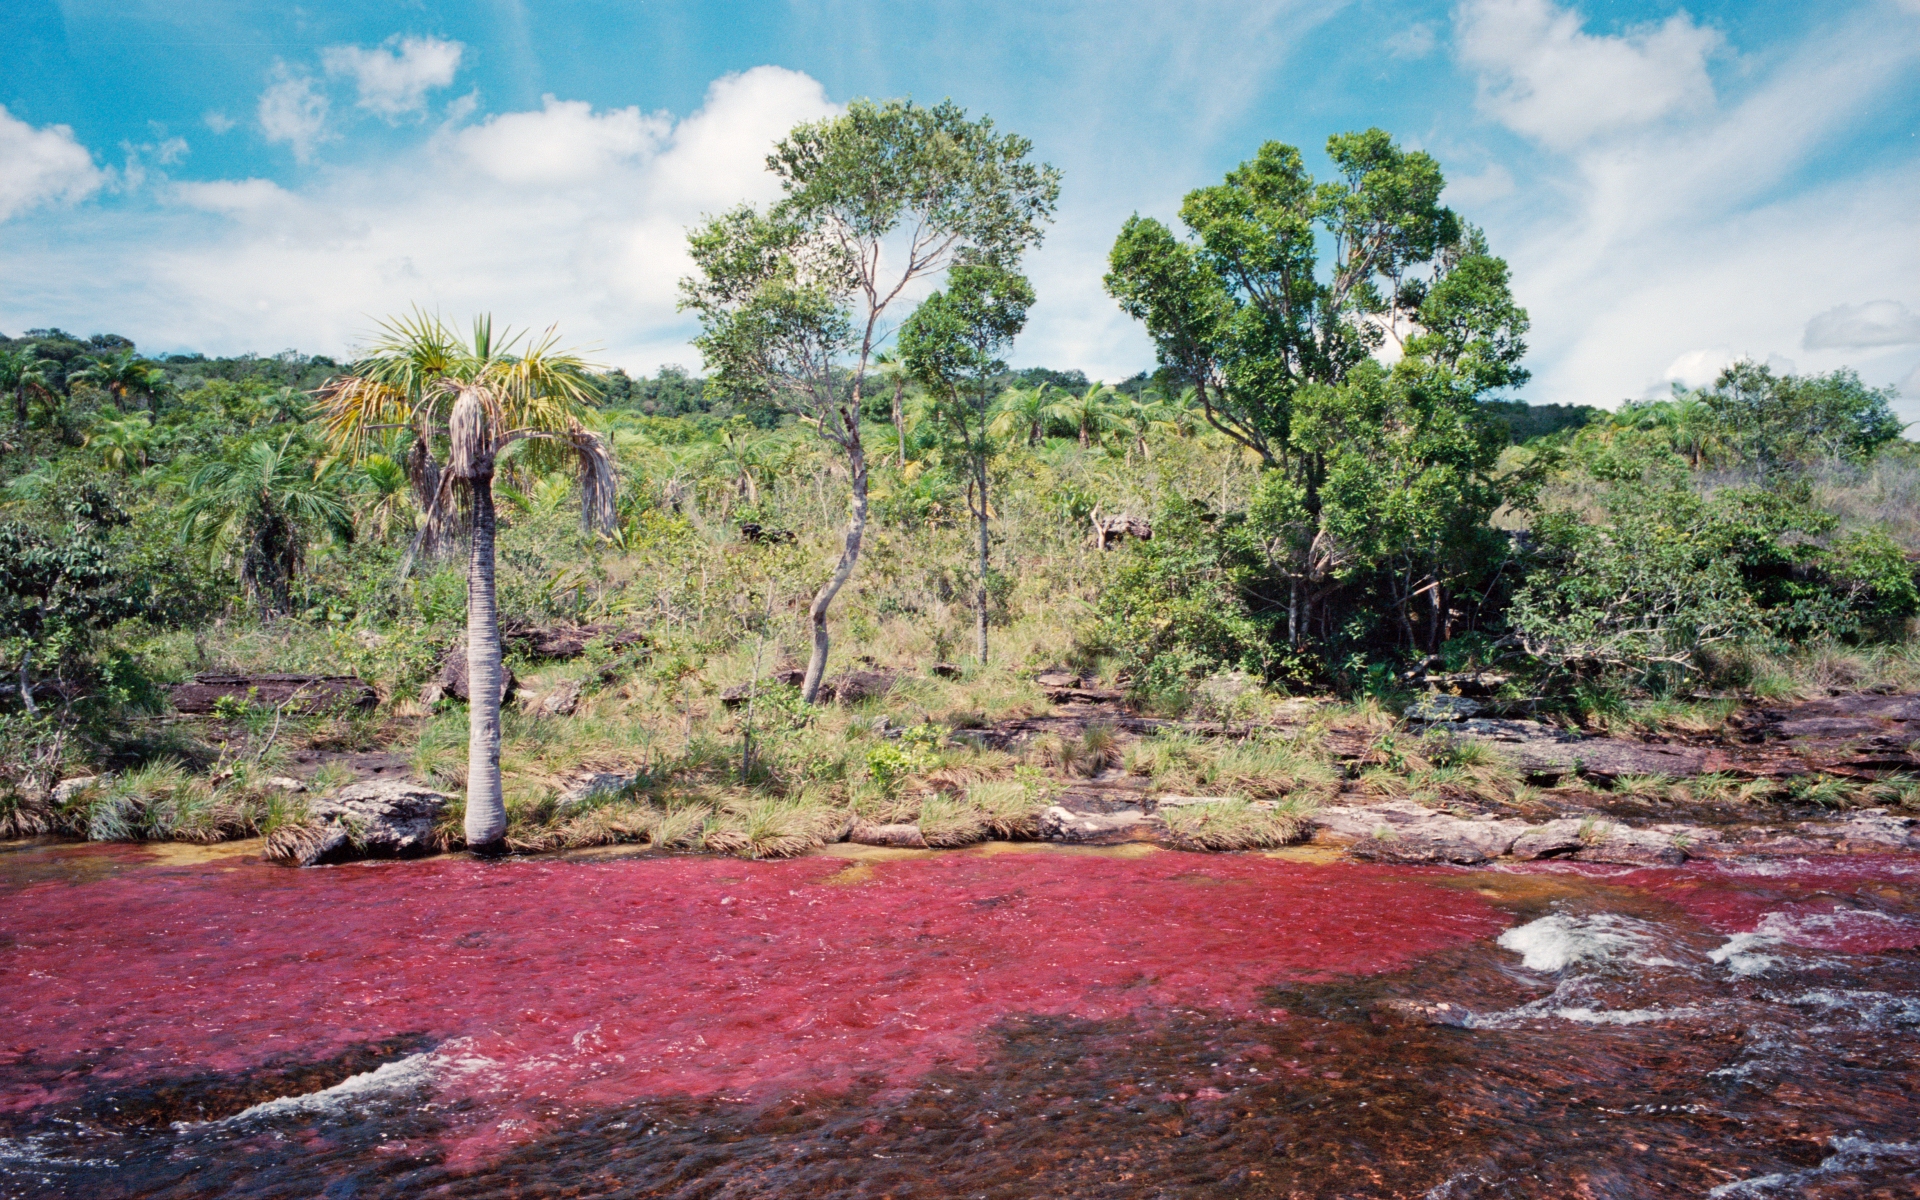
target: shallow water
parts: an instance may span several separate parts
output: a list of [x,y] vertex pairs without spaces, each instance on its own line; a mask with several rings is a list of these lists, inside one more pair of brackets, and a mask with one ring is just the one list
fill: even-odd
[[292,871],[225,854],[46,844],[0,849],[0,1196],[961,1196],[1920,1196],[1920,864],[1871,858],[1649,870],[1537,867],[1518,872],[1382,867],[1304,858],[994,846],[966,853],[826,855],[778,863],[643,856],[477,862],[458,858]]

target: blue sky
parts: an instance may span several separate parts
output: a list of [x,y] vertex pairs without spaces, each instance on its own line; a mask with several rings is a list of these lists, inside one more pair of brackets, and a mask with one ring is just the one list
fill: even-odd
[[1442,160],[1454,207],[1487,230],[1534,319],[1531,400],[1609,404],[1707,378],[1737,355],[1803,371],[1855,365],[1871,383],[1901,385],[1903,414],[1920,421],[1920,0],[1820,4],[1469,0],[1454,3],[1314,2],[757,4],[555,2],[306,4],[197,0],[7,0],[0,26],[0,331],[47,325],[128,334],[148,350],[348,352],[374,316],[415,304],[548,325],[632,370],[699,362],[673,304],[686,226],[703,213],[772,194],[760,160],[784,129],[862,96],[950,97],[1028,136],[1066,175],[1059,221],[1030,265],[1041,299],[1016,358],[1117,378],[1152,364],[1147,341],[1101,292],[1105,253],[1121,221],[1135,210],[1171,218],[1184,191],[1216,179],[1270,137],[1318,152],[1330,132],[1378,124]]

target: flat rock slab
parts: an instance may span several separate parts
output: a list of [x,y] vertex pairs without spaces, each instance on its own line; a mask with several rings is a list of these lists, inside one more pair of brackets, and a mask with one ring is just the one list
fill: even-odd
[[918,824],[908,823],[882,824],[856,823],[849,832],[846,840],[858,844],[874,846],[901,848],[926,849],[928,845]]
[[267,840],[266,857],[304,867],[379,857],[402,857],[428,853],[438,848],[433,829],[449,801],[446,795],[408,780],[386,779],[359,782],[307,803],[307,821],[275,831]]
[[1532,721],[1474,718],[1457,722],[1452,728],[1462,736],[1495,745],[1518,769],[1535,774],[1577,773],[1585,776],[1607,779],[1628,775],[1694,776],[1708,770],[1709,752],[1706,748],[1642,743],[1625,739],[1584,737],[1558,727]]
[[367,710],[378,705],[378,695],[371,685],[356,676],[322,676],[294,674],[238,674],[200,673],[191,682],[170,688],[170,699],[175,711],[190,714],[211,714],[223,698],[245,704],[281,708],[290,714],[307,715],[345,709]]
[[1308,817],[1316,841],[1344,844],[1358,857],[1398,863],[1478,863],[1506,855],[1527,826],[1522,821],[1461,817],[1427,808],[1407,799],[1389,799],[1366,805],[1326,806]]
[[1107,813],[1075,812],[1057,805],[1044,809],[1039,818],[1039,830],[1042,838],[1055,841],[1085,843],[1133,840],[1135,836],[1147,832],[1148,817],[1142,808],[1129,808]]

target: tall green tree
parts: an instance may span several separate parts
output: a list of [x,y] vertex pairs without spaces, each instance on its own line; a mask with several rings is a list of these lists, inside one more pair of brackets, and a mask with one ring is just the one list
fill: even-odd
[[697,274],[682,280],[682,306],[698,314],[710,388],[727,395],[770,403],[800,416],[845,455],[852,496],[841,553],[808,609],[813,643],[801,693],[810,704],[818,695],[829,654],[829,608],[857,566],[868,518],[868,467],[859,419],[868,375],[893,318],[915,285],[961,261],[1013,262],[1039,239],[1058,202],[1058,171],[1029,161],[1029,140],[997,132],[990,118],[971,119],[951,101],[928,108],[904,101],[855,100],[845,115],[796,127],[767,160],[785,195],[765,213],[745,205],[712,219],[688,235]]
[[378,337],[348,374],[329,382],[320,394],[331,438],[344,454],[358,458],[378,443],[374,435],[397,431],[414,439],[415,453],[431,464],[443,463],[414,547],[417,552],[426,529],[450,509],[454,487],[464,488],[470,520],[467,623],[469,752],[465,832],[468,847],[485,852],[502,844],[507,826],[500,772],[502,659],[496,592],[494,477],[496,461],[506,448],[529,438],[543,444],[526,457],[533,467],[546,460],[572,463],[579,481],[584,522],[589,530],[610,530],[615,517],[615,477],[608,447],[581,423],[596,385],[592,366],[578,353],[561,348],[553,328],[536,337],[504,330],[496,336],[490,317],[475,318],[470,338],[461,341],[436,318],[417,313],[383,323]]
[[1167,375],[1193,389],[1203,416],[1214,428],[1258,454],[1269,471],[1259,487],[1248,525],[1286,597],[1288,639],[1297,647],[1314,626],[1331,633],[1329,602],[1345,586],[1384,570],[1403,641],[1415,642],[1408,603],[1419,594],[1433,607],[1426,642],[1445,636],[1451,611],[1448,594],[1499,496],[1490,474],[1502,440],[1478,402],[1524,381],[1526,313],[1512,302],[1506,263],[1490,254],[1482,236],[1439,203],[1445,178],[1430,155],[1402,150],[1380,129],[1329,138],[1335,178],[1316,182],[1296,148],[1271,141],[1217,185],[1188,193],[1180,214],[1191,236],[1182,240],[1157,220],[1135,216],[1125,224],[1111,254],[1107,286],[1125,310],[1145,323]]
[[1035,295],[1026,277],[990,261],[962,263],[950,272],[946,289],[930,295],[902,327],[899,338],[903,362],[932,394],[937,423],[959,449],[969,469],[968,501],[977,529],[976,589],[976,651],[983,667],[988,659],[988,612],[990,585],[989,469],[994,447],[991,432],[996,377],[1007,369],[1003,357],[1024,325]]
[[1812,376],[1776,375],[1769,366],[1742,360],[1727,367],[1711,388],[1697,397],[1711,413],[1725,443],[1737,457],[1766,474],[1827,459],[1862,461],[1901,435],[1905,425],[1892,413],[1893,388],[1868,389],[1851,368]]

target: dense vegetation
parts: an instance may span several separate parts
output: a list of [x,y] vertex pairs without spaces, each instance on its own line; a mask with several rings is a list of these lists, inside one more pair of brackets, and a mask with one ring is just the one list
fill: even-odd
[[[831,809],[916,820],[957,840],[1030,821],[1054,771],[1112,757],[1098,736],[1021,758],[956,744],[949,732],[1047,706],[1031,676],[1059,664],[1102,676],[1152,713],[1246,719],[1293,693],[1333,693],[1371,713],[1391,712],[1436,673],[1485,672],[1509,711],[1602,724],[1705,692],[1774,694],[1908,668],[1920,534],[1916,458],[1888,402],[1850,372],[1794,377],[1740,362],[1711,386],[1614,410],[1533,409],[1518,401],[1528,321],[1484,236],[1439,205],[1439,165],[1374,131],[1332,139],[1333,182],[1313,181],[1292,148],[1272,145],[1182,208],[1185,235],[1137,217],[1120,233],[1107,286],[1156,340],[1160,368],[1112,387],[1071,370],[1007,369],[1032,293],[1017,265],[1051,207],[1053,176],[1025,167],[1026,146],[947,110],[869,105],[858,127],[796,130],[790,208],[732,213],[694,236],[702,274],[687,283],[714,378],[670,367],[647,379],[582,367],[564,454],[535,439],[500,443],[492,473],[501,626],[595,625],[584,655],[556,662],[506,641],[523,700],[507,707],[501,761],[510,842],[524,847],[623,838],[768,852],[805,844]],[[466,707],[427,688],[467,620],[466,507],[438,504],[446,418],[340,424],[341,380],[400,377],[376,344],[361,359],[146,357],[126,338],[41,329],[0,341],[6,423],[0,461],[0,832],[216,838],[270,830],[300,808],[277,779],[296,752],[316,759],[318,786],[345,778],[347,755],[386,750],[456,792],[468,782]],[[999,224],[954,222],[936,293],[905,319],[898,347],[881,354],[857,292],[821,285],[803,221],[843,220],[834,156],[932,129],[973,156],[925,166],[969,213],[987,193],[1015,198]],[[170,718],[164,686],[212,670],[355,672],[378,686],[377,710],[300,718],[261,704],[228,704],[205,722]],[[1292,746],[1156,743],[1130,769],[1309,803],[1331,778]],[[892,692],[859,706],[808,705],[814,688],[849,666],[897,674]],[[600,768],[632,778],[615,803],[556,809],[571,777]],[[1154,536],[1100,549],[1091,522],[1123,513],[1150,522]],[[604,454],[614,492],[584,496],[574,454]],[[112,787],[57,800],[59,778],[111,769]]]

